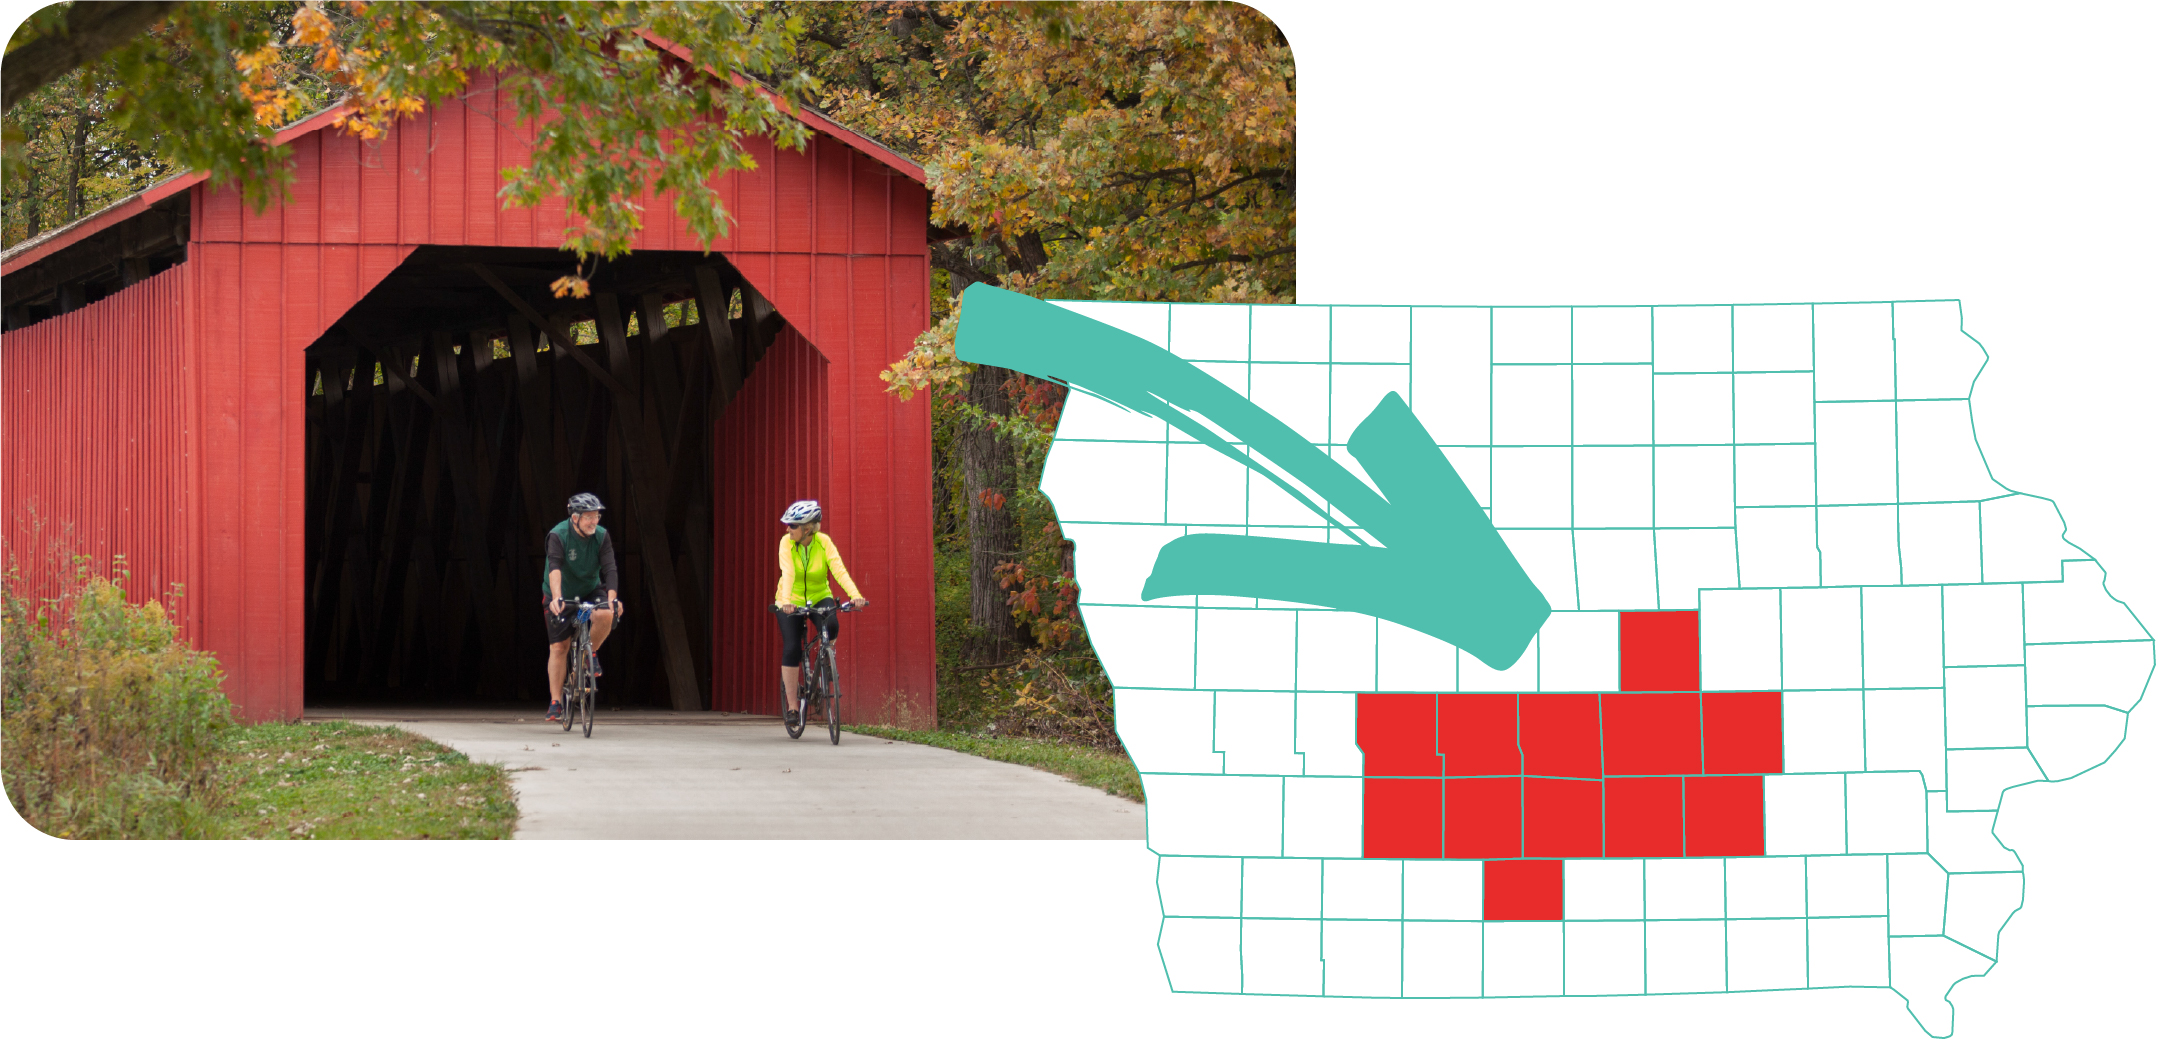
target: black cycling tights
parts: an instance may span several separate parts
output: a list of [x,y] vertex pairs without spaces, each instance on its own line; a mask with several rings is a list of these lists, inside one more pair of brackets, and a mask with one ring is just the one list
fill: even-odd
[[[802,645],[809,616],[798,609],[795,613],[782,613],[776,615],[783,642],[782,666],[787,667],[798,667],[802,664],[803,650]],[[836,638],[839,628],[837,611],[823,615],[819,627],[823,639],[828,642]],[[832,598],[825,598],[814,605],[820,609],[836,605]]]

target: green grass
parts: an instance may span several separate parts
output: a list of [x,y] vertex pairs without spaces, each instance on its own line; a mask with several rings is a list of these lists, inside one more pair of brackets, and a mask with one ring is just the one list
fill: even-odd
[[332,721],[317,723],[270,723],[228,728],[223,734],[223,769],[238,782],[221,810],[214,831],[225,838],[509,838],[519,815],[506,771],[498,765],[471,762],[467,756],[398,728]]
[[1139,775],[1128,756],[1081,746],[1022,738],[978,735],[938,730],[918,730],[872,725],[845,725],[844,730],[870,736],[918,743],[1043,770],[1136,802],[1145,802]]

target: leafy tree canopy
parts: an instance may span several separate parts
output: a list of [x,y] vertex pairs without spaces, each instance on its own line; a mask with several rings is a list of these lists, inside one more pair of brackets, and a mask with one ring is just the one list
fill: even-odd
[[[824,110],[923,162],[933,190],[934,263],[949,276],[940,306],[971,281],[986,281],[1035,296],[1098,299],[1279,302],[1294,299],[1294,65],[1286,40],[1264,15],[1234,3],[1027,3],[935,2],[800,3],[770,3],[803,24],[797,67],[819,80]],[[940,307],[941,322],[884,375],[901,396],[956,379],[972,369],[952,356],[950,308]]]
[[240,186],[258,208],[271,202],[290,180],[289,147],[273,143],[277,130],[332,102],[347,105],[336,123],[347,132],[371,139],[433,99],[457,95],[477,72],[497,73],[504,102],[534,135],[530,164],[506,170],[505,200],[526,207],[554,194],[564,198],[573,223],[562,246],[582,256],[621,254],[646,220],[637,200],[648,188],[673,199],[675,212],[707,241],[722,235],[728,217],[711,185],[719,174],[753,164],[739,138],[767,133],[784,146],[800,147],[808,133],[785,109],[814,85],[807,74],[778,72],[795,51],[800,22],[789,13],[738,3],[670,3],[633,0],[379,3],[310,1],[303,3],[183,3],[166,5],[164,21],[99,51],[83,26],[104,24],[83,9],[135,6],[79,4],[49,7],[25,22],[8,45],[7,68],[60,68],[41,89],[8,79],[10,166],[30,172],[25,153],[53,121],[38,114],[92,108],[110,138],[163,169],[198,169]]
[[[942,553],[963,555],[971,636],[940,640],[940,651],[971,661],[984,712],[1032,727],[1085,701],[1084,690],[1108,690],[1077,618],[1072,551],[1038,482],[1064,398],[1063,388],[1002,369],[961,363],[952,352],[958,295],[968,282],[986,281],[1035,296],[1092,299],[1274,302],[1294,294],[1294,67],[1287,41],[1264,15],[1232,3],[878,2],[838,4],[776,1],[769,8],[798,16],[803,26],[796,66],[818,79],[823,110],[920,161],[930,175],[938,323],[883,375],[902,398],[932,388]],[[980,714],[943,703],[939,710],[955,720]]]
[[19,27],[6,52],[8,241],[20,241],[178,169],[201,169],[266,206],[289,180],[289,148],[273,143],[278,128],[340,101],[342,129],[368,138],[432,100],[467,91],[474,73],[497,73],[507,105],[534,134],[530,163],[506,171],[505,201],[524,206],[559,193],[573,221],[563,246],[581,256],[620,254],[646,220],[638,202],[651,189],[708,240],[723,234],[728,218],[710,185],[719,174],[752,163],[739,138],[761,133],[798,147],[807,134],[785,109],[808,100],[918,159],[930,170],[940,236],[933,258],[961,284],[983,279],[1038,295],[1201,300],[1283,300],[1293,296],[1294,78],[1288,43],[1262,14],[1232,3],[753,2],[744,3],[308,0],[304,3],[71,3],[41,9]]
[[962,237],[939,249],[939,265],[965,279],[991,281],[1039,295],[1125,299],[1282,300],[1293,294],[1294,68],[1287,41],[1263,14],[1232,3],[773,3],[802,22],[800,66],[823,82],[822,103],[835,117],[919,158],[930,172],[935,222]]

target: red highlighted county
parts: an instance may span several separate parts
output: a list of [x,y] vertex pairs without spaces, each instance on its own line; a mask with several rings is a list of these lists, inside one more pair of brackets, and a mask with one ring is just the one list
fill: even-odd
[[1556,920],[1563,917],[1562,858],[1759,856],[1764,852],[1762,776],[1782,772],[1781,693],[1700,691],[1698,611],[1621,613],[1618,692],[1372,693],[1358,696],[1358,742],[1364,754],[1364,856],[1368,858],[1442,858],[1484,860],[1484,916],[1488,920]]

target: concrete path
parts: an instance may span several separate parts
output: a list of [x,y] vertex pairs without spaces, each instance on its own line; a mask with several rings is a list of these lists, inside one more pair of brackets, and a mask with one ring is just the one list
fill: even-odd
[[308,719],[343,718],[396,724],[482,760],[509,766],[522,813],[517,838],[794,839],[1144,839],[1144,807],[1044,772],[930,747],[846,732],[836,747],[821,727],[790,741],[776,719],[711,713],[628,712],[602,714],[590,739],[525,713],[497,710],[425,710],[407,713],[313,712]]

